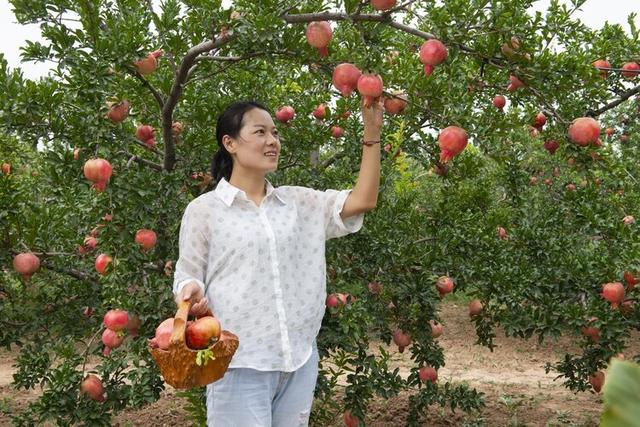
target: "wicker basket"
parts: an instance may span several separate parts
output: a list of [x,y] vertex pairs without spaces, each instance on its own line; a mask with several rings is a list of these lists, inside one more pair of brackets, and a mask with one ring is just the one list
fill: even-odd
[[186,389],[204,386],[223,377],[234,354],[239,344],[238,337],[229,331],[222,331],[220,339],[208,349],[213,352],[215,358],[200,366],[196,365],[196,356],[199,350],[192,350],[185,345],[185,334],[187,318],[190,306],[190,301],[184,301],[179,304],[174,323],[173,330],[168,350],[148,347],[152,356],[158,365],[165,382],[177,389]]

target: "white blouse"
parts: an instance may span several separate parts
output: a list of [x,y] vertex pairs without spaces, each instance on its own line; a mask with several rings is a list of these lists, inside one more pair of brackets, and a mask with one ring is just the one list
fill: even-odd
[[260,206],[247,198],[246,193],[222,178],[215,189],[198,197],[189,203],[183,215],[179,238],[179,258],[176,264],[173,291],[177,295],[188,282],[195,281],[203,288],[211,310],[220,321],[223,328],[239,336],[239,346],[230,364],[232,368],[251,368],[264,371],[294,371],[303,365],[311,354],[313,342],[318,333],[325,310],[326,278],[325,240],[357,232],[363,225],[364,213],[341,220],[340,213],[351,189],[341,191],[330,189],[322,191],[300,186],[281,186],[276,188],[266,179],[266,195]]

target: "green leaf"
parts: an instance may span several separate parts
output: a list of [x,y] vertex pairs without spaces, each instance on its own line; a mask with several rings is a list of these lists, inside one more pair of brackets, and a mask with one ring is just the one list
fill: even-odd
[[604,387],[604,398],[605,408],[601,420],[601,427],[631,427],[638,426],[640,421],[640,365],[633,363],[614,359],[608,370]]

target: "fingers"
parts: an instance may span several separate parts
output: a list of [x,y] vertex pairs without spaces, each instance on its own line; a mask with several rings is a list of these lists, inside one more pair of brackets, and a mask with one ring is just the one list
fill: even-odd
[[195,316],[201,316],[203,315],[207,312],[208,308],[208,302],[206,298],[201,298],[199,301],[194,304],[191,308],[190,313]]

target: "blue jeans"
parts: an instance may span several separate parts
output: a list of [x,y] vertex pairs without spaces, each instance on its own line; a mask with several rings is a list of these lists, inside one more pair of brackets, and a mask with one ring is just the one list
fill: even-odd
[[262,371],[246,368],[229,368],[223,378],[207,386],[206,394],[207,402],[207,427],[304,427],[308,425],[317,377],[319,356],[314,342],[311,355],[305,364],[294,372]]

